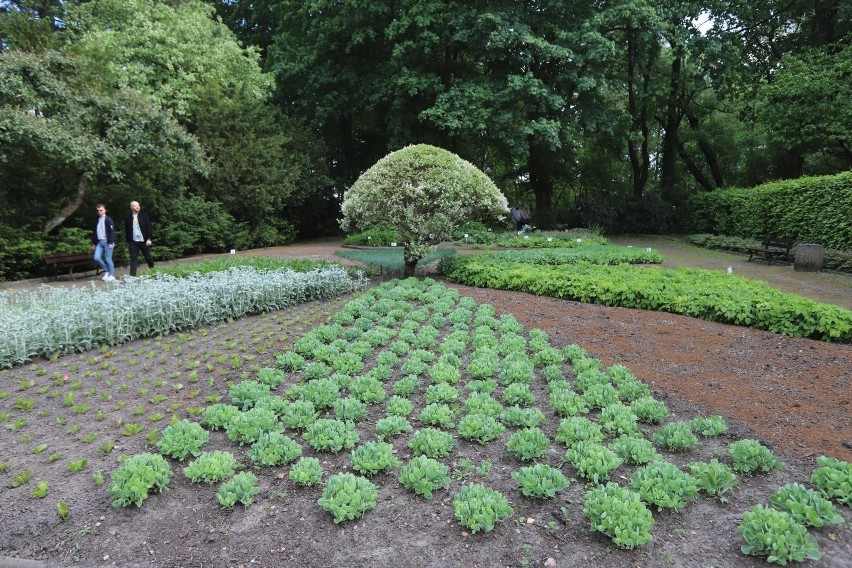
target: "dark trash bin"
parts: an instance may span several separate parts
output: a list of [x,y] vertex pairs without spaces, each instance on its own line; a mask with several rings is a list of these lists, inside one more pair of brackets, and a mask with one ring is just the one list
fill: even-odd
[[809,272],[821,271],[823,267],[824,253],[824,246],[820,244],[798,244],[796,248],[794,264],[794,270]]

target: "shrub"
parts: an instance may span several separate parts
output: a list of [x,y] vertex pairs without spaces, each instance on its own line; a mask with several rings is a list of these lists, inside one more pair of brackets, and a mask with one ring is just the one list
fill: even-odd
[[359,440],[359,435],[352,424],[333,419],[319,419],[309,425],[303,435],[304,439],[317,451],[324,451],[336,453],[343,449],[352,449]]
[[505,431],[505,427],[501,424],[492,416],[481,414],[468,414],[460,420],[457,429],[461,438],[478,442],[484,444],[499,437]]
[[199,456],[201,447],[209,440],[209,433],[197,423],[186,420],[182,420],[166,427],[156,445],[159,451],[163,454],[174,458],[180,461],[184,460],[188,455]]
[[773,456],[770,450],[755,440],[751,439],[744,439],[732,443],[728,445],[727,452],[731,456],[734,470],[750,475],[759,472],[769,472],[775,470],[783,464]]
[[374,508],[377,504],[378,490],[375,485],[365,478],[348,473],[334,474],[328,479],[318,503],[322,508],[333,515],[335,524],[347,520],[352,520],[362,517],[365,512]]
[[262,433],[281,432],[283,428],[274,411],[264,408],[252,408],[252,409],[241,413],[232,418],[225,426],[226,433],[229,440],[239,443],[240,445],[251,444],[258,440]]
[[204,452],[191,462],[183,469],[183,473],[194,483],[204,482],[205,483],[212,483],[221,481],[233,475],[237,466],[237,462],[234,456],[229,452],[215,450],[215,451]]
[[536,464],[536,465],[525,467],[517,471],[512,473],[512,478],[518,483],[523,495],[540,499],[551,499],[555,496],[557,492],[569,486],[569,481],[561,471],[544,464]]
[[456,495],[453,501],[455,516],[461,525],[471,530],[474,534],[481,530],[488,532],[494,529],[496,524],[509,516],[514,512],[505,496],[480,484],[474,483],[463,486]]
[[697,417],[692,420],[691,426],[694,431],[706,437],[715,437],[727,431],[728,427],[724,419],[719,414],[707,417]]
[[261,490],[257,486],[257,479],[255,475],[250,472],[242,472],[237,474],[231,479],[222,484],[217,492],[217,498],[220,504],[226,508],[231,508],[237,503],[247,506],[253,502],[253,496],[259,494]]
[[654,524],[654,520],[651,513],[642,502],[638,494],[611,482],[592,490],[585,495],[583,510],[584,516],[590,521],[592,530],[598,531],[611,538],[615,544],[621,548],[631,549],[649,542],[652,538],[650,531]]
[[418,419],[423,423],[431,426],[435,426],[443,428],[452,428],[455,426],[457,417],[455,412],[449,405],[437,403],[427,404],[421,412]]
[[376,429],[379,440],[383,440],[412,430],[412,426],[407,419],[401,416],[392,415],[381,419],[376,422]]
[[818,489],[824,497],[838,502],[852,508],[852,464],[831,457],[821,456],[816,459],[818,467],[812,472],[811,481]]
[[416,431],[410,440],[408,446],[415,454],[433,458],[444,457],[448,456],[456,443],[451,435],[442,431],[430,428]]
[[697,462],[689,464],[689,468],[692,475],[696,480],[698,488],[704,491],[709,495],[714,495],[718,497],[721,502],[726,503],[727,499],[723,495],[729,491],[733,490],[738,483],[738,479],[731,469],[726,465],[713,458],[709,463]]
[[298,485],[305,486],[312,486],[318,483],[322,479],[323,469],[318,458],[310,457],[301,457],[291,468],[289,474],[289,479]]
[[662,448],[672,452],[684,452],[695,448],[698,444],[698,440],[693,433],[689,422],[674,422],[665,425],[664,427],[652,436],[654,443]]
[[639,435],[635,434],[628,434],[621,436],[609,445],[611,449],[628,464],[642,465],[654,461],[663,459],[656,451],[652,443]]
[[818,560],[821,556],[817,544],[808,533],[806,527],[796,522],[790,514],[762,506],[758,504],[744,514],[738,529],[747,543],[740,548],[742,552],[747,555],[766,556],[767,562],[785,565],[789,561],[802,561],[806,559]]
[[597,443],[588,441],[579,441],[566,451],[566,459],[571,462],[580,476],[594,483],[599,483],[608,479],[612,471],[621,465],[622,461],[613,451]]
[[447,475],[449,468],[434,459],[422,455],[413,458],[401,471],[399,480],[402,485],[427,499],[432,500],[433,491],[446,487],[450,481]]
[[107,491],[116,497],[111,504],[115,507],[125,507],[131,504],[141,507],[142,503],[148,498],[150,492],[154,490],[161,492],[168,489],[168,484],[172,474],[169,466],[165,459],[160,455],[148,453],[142,453],[131,456],[124,460],[120,467],[112,476]]

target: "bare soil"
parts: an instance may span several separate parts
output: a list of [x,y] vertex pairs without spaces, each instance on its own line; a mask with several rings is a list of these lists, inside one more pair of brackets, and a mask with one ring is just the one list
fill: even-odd
[[[579,479],[550,502],[523,498],[509,474],[523,465],[505,452],[509,431],[499,440],[483,446],[460,440],[452,456],[452,484],[428,502],[401,488],[394,474],[380,474],[373,479],[380,489],[378,506],[361,520],[337,525],[316,503],[322,488],[300,489],[287,480],[288,467],[255,469],[262,492],[253,506],[225,511],[216,503],[215,487],[190,484],[175,461],[169,492],[150,497],[141,508],[113,509],[109,495],[93,481],[93,471],[112,472],[117,468],[116,457],[151,450],[145,438],[152,428],[162,429],[171,416],[191,417],[217,396],[227,399],[227,383],[250,375],[250,365],[266,366],[297,337],[332,316],[346,299],[245,318],[240,321],[31,364],[0,373],[0,390],[9,392],[0,409],[9,414],[0,437],[0,461],[10,465],[0,477],[0,555],[70,566],[523,566],[761,566],[764,562],[740,554],[742,540],[736,528],[744,511],[767,500],[782,485],[793,480],[807,484],[819,454],[852,461],[852,419],[850,414],[852,346],[792,338],[670,314],[582,304],[518,293],[451,285],[480,302],[492,304],[498,313],[511,313],[527,327],[545,329],[555,345],[578,344],[607,365],[625,364],[669,406],[672,421],[720,413],[731,430],[717,439],[704,439],[696,451],[665,456],[678,465],[718,457],[725,462],[727,443],[744,437],[757,438],[786,463],[777,472],[742,479],[726,505],[705,496],[678,512],[655,512],[654,541],[635,551],[618,550],[606,537],[590,532],[582,513],[583,480]],[[657,247],[671,263],[733,271],[818,300],[850,307],[851,278],[844,275],[794,273],[791,267],[773,267],[660,239],[637,238],[618,243]],[[470,534],[454,520],[452,497],[463,484],[478,481],[507,495],[516,512],[492,533]],[[839,507],[847,523],[811,531],[824,556],[808,566],[852,566],[852,511]],[[340,242],[332,241],[263,251],[293,257],[332,258]],[[327,476],[351,468],[348,451],[336,455],[320,454]],[[386,414],[381,403],[357,426],[362,442],[375,438],[375,421]],[[245,452],[215,431],[205,449],[227,449],[249,465]],[[405,463],[411,455],[405,434],[393,441],[399,458]],[[39,500],[29,494],[39,481],[49,481],[48,497]],[[15,474],[31,469],[32,480],[17,488],[9,487]],[[555,443],[545,462],[559,466],[564,448]],[[69,505],[70,517],[61,522],[54,509],[60,499]],[[70,473],[67,462],[88,459],[84,472]],[[621,467],[614,480],[625,485],[634,469]],[[15,407],[18,399],[34,399],[34,408],[25,411]],[[551,416],[541,428],[552,437],[558,422]],[[140,433],[126,436],[127,424],[143,425]],[[109,455],[98,449],[112,439],[116,446]],[[422,408],[423,386],[413,399],[416,409]],[[8,427],[22,416],[28,422],[15,431]],[[538,400],[548,399],[540,383],[534,392]],[[287,433],[316,455],[297,433]],[[31,453],[40,443],[49,447],[40,454]],[[417,428],[417,409],[410,419]],[[566,463],[565,475],[576,475]]]

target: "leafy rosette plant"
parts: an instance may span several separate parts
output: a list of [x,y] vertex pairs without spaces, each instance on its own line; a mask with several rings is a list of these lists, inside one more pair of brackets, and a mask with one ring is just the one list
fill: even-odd
[[555,437],[556,441],[563,442],[566,446],[571,447],[577,443],[583,441],[600,442],[603,438],[602,430],[598,424],[584,417],[569,417],[560,420]]
[[566,451],[565,457],[574,466],[580,476],[594,483],[599,483],[609,479],[611,473],[622,464],[622,459],[611,450],[595,442],[587,441],[579,441]]
[[655,448],[651,442],[644,438],[639,434],[630,434],[621,436],[611,443],[609,447],[628,464],[641,465],[654,461],[663,460],[662,456],[656,452]]
[[271,467],[291,462],[301,456],[302,452],[302,446],[290,438],[278,432],[263,433],[247,452],[248,457],[255,463],[264,466]]
[[724,419],[719,414],[707,417],[697,417],[692,420],[691,425],[694,431],[706,437],[713,437],[718,436],[728,430],[728,427]]
[[740,548],[743,553],[748,555],[765,556],[767,562],[785,565],[790,561],[800,562],[807,559],[818,560],[821,556],[818,545],[808,533],[805,526],[797,522],[790,514],[760,505],[757,505],[744,514],[738,529],[747,543]]
[[324,472],[319,459],[312,457],[301,457],[291,468],[289,474],[289,479],[299,486],[312,486],[318,483],[322,478]]
[[223,451],[216,450],[214,451],[204,452],[183,469],[183,473],[194,483],[213,483],[221,481],[233,475],[238,464],[232,453]]
[[275,389],[286,381],[286,375],[281,369],[271,368],[261,368],[258,372],[257,377],[257,381],[262,384],[266,385],[271,389]]
[[776,510],[788,512],[798,523],[814,527],[821,527],[833,524],[843,523],[844,519],[837,511],[833,504],[813,490],[809,489],[797,483],[791,483],[784,486],[770,497],[770,502]]
[[257,478],[252,472],[240,472],[231,479],[222,484],[217,492],[217,499],[222,506],[226,508],[231,508],[238,503],[248,507],[253,501],[253,497],[260,493],[260,489],[257,485]]
[[541,458],[550,448],[550,440],[539,428],[536,427],[520,430],[511,436],[507,443],[507,449],[519,459],[523,461],[532,461]]
[[408,446],[415,454],[433,458],[444,457],[448,456],[456,443],[455,439],[448,433],[432,428],[427,428],[416,431],[410,440]]
[[399,480],[402,485],[431,501],[434,491],[445,487],[450,483],[450,479],[447,475],[449,467],[432,458],[420,455],[415,457],[401,469]]
[[667,424],[651,437],[656,445],[671,452],[684,452],[694,449],[699,443],[697,438],[692,431],[690,423],[686,422],[673,422]]
[[571,417],[587,413],[591,410],[585,399],[573,391],[566,384],[564,388],[553,388],[550,393],[550,404],[556,414],[562,417]]
[[283,426],[278,420],[276,413],[271,410],[264,408],[252,408],[252,409],[241,413],[230,420],[225,427],[226,433],[229,440],[239,443],[240,445],[251,444],[258,440],[263,433],[280,432],[283,430]]
[[351,396],[335,400],[333,404],[333,410],[336,418],[344,421],[357,422],[366,416],[368,406],[356,398]]
[[455,516],[461,525],[471,530],[474,534],[480,530],[488,532],[494,529],[497,523],[510,516],[514,512],[505,496],[494,490],[487,488],[483,484],[473,483],[462,487],[456,495],[453,501]]
[[537,464],[520,469],[512,474],[512,478],[518,483],[523,495],[540,499],[551,499],[555,496],[557,492],[569,486],[569,481],[566,477],[560,470],[544,464]]
[[825,497],[852,508],[852,464],[831,457],[821,456],[816,459],[818,467],[812,472],[811,481]]
[[354,470],[365,475],[370,476],[398,467],[401,463],[394,455],[394,449],[392,445],[388,443],[376,441],[371,441],[357,447],[352,452],[351,459]]
[[689,464],[689,468],[691,473],[696,480],[699,489],[704,491],[709,495],[715,495],[723,503],[727,503],[727,499],[724,494],[734,489],[738,484],[738,479],[731,469],[731,468],[714,458],[707,463],[701,462],[697,462]]
[[382,441],[388,438],[411,431],[412,427],[408,420],[402,416],[391,415],[381,419],[376,422],[376,427],[377,437]]
[[747,475],[752,475],[759,472],[767,473],[781,467],[782,462],[774,457],[769,449],[753,439],[745,439],[730,443],[727,450],[732,459],[733,469]]
[[421,412],[418,417],[421,422],[428,425],[443,428],[451,428],[455,427],[457,418],[456,412],[447,404],[433,403],[427,405]]
[[652,539],[651,530],[655,523],[652,514],[646,507],[637,493],[621,487],[615,483],[610,482],[603,486],[599,486],[586,494],[584,501],[583,514],[590,521],[592,530],[598,531],[611,538],[615,544],[621,548],[631,549],[647,543]]
[[168,462],[160,455],[149,453],[143,453],[130,456],[124,460],[118,470],[112,475],[110,484],[107,489],[115,498],[111,504],[115,507],[125,507],[131,504],[141,507],[142,503],[147,499],[151,491],[161,492],[167,490],[169,481],[172,475]]
[[318,503],[322,508],[333,515],[335,524],[347,520],[352,520],[362,517],[366,511],[373,509],[377,505],[378,490],[376,486],[365,478],[348,473],[340,473],[332,476],[328,479]]
[[426,390],[425,397],[427,404],[439,403],[440,404],[448,404],[456,401],[460,397],[458,390],[454,387],[446,383],[440,383],[429,386]]
[[261,382],[250,380],[245,380],[233,386],[229,391],[229,395],[233,405],[242,410],[247,410],[253,408],[258,401],[270,394],[270,386]]
[[663,461],[651,463],[636,470],[631,479],[631,485],[639,494],[641,499],[649,504],[656,505],[658,509],[671,508],[677,511],[686,506],[687,501],[695,500],[698,496],[698,487],[695,478],[679,469],[673,464]]
[[165,428],[156,446],[161,453],[181,461],[190,455],[197,456],[201,453],[201,447],[209,440],[209,434],[202,426],[197,423],[184,419]]
[[500,437],[506,428],[501,424],[492,416],[481,414],[468,414],[459,421],[457,428],[460,437],[467,440],[477,441],[481,444],[485,444]]
[[641,422],[652,424],[656,424],[661,423],[664,419],[668,417],[669,412],[667,406],[662,402],[657,400],[650,396],[645,396],[632,401],[630,406],[633,411]]
[[381,381],[373,377],[367,376],[361,376],[354,379],[350,388],[350,394],[365,403],[370,404],[375,404],[383,401],[387,396]]
[[353,425],[336,419],[319,419],[307,427],[303,435],[304,439],[316,450],[336,453],[343,449],[352,449],[359,440],[359,436]]
[[499,418],[502,423],[508,427],[513,428],[531,428],[538,427],[544,421],[545,417],[542,411],[536,407],[523,408],[516,406],[512,406],[503,410],[500,414]]
[[288,428],[299,430],[305,429],[317,419],[319,415],[312,402],[301,400],[296,400],[283,407],[279,414],[281,423]]
[[464,404],[464,411],[470,414],[480,414],[497,417],[503,409],[502,405],[488,394],[483,394],[474,392],[469,395]]

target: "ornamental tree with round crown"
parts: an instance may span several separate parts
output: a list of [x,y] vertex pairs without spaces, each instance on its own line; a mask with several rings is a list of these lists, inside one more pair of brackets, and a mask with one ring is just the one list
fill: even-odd
[[405,277],[413,275],[417,262],[435,249],[437,244],[450,238],[454,229],[471,220],[487,221],[504,217],[508,211],[507,200],[487,175],[473,165],[447,150],[428,145],[413,145],[388,154],[360,176],[346,194],[342,206],[343,218],[340,226],[346,231],[365,230],[378,224],[387,224],[397,229],[401,236],[405,263]]

